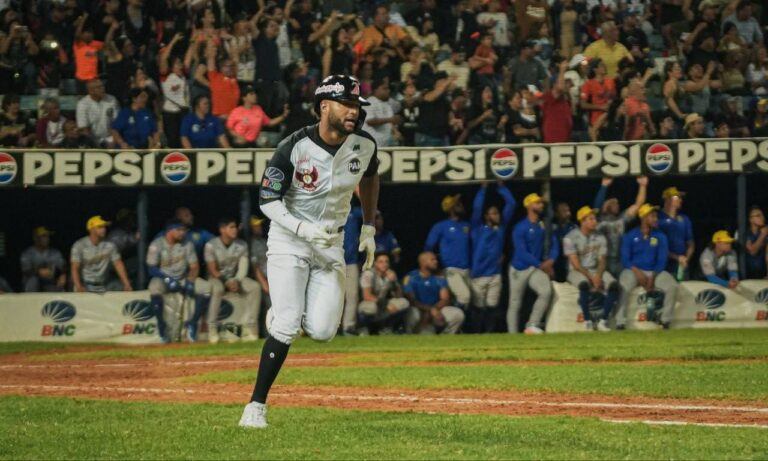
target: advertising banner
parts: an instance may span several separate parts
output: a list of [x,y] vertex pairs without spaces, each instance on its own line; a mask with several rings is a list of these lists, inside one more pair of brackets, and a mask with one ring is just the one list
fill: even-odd
[[[378,149],[379,172],[384,183],[470,183],[497,179],[506,180],[561,179],[613,176],[714,174],[768,172],[768,139],[749,139],[709,140],[703,139],[575,144],[476,145],[429,148],[398,147]],[[96,151],[0,150],[0,187],[56,186],[60,187],[107,186],[120,187],[155,186],[258,185],[273,153],[272,149],[222,151],[218,150]]]

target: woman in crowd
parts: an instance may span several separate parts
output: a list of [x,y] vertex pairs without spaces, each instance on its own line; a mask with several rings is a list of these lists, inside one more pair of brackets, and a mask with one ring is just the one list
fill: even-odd
[[202,95],[197,97],[193,101],[193,111],[186,115],[181,124],[181,143],[183,148],[187,149],[218,148],[230,148],[230,144],[225,133],[221,120],[210,113],[211,106],[210,99],[206,96]]
[[226,122],[226,126],[232,141],[232,146],[239,148],[256,148],[256,143],[263,126],[276,126],[283,122],[289,113],[288,106],[286,105],[282,114],[278,117],[270,119],[260,106],[257,103],[257,93],[254,87],[248,85],[242,98],[242,105],[234,109],[229,115]]

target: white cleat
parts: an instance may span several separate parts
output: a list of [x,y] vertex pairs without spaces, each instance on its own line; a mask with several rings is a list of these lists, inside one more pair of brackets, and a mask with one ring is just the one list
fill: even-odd
[[605,332],[609,332],[612,330],[611,329],[608,325],[607,321],[603,319],[602,319],[598,322],[597,329],[598,331]]
[[220,337],[218,332],[216,328],[212,328],[214,329],[209,329],[208,338],[208,342],[211,344],[216,344],[220,342]]
[[525,328],[524,333],[524,334],[529,335],[539,335],[544,333],[544,330],[536,326],[529,326]]
[[258,341],[259,338],[258,331],[255,327],[245,327],[241,336],[240,340],[244,342],[251,342]]
[[585,329],[588,331],[593,331],[594,327],[593,322],[590,320],[586,321],[585,322]]
[[268,427],[266,416],[267,408],[265,404],[254,402],[250,402],[245,408],[239,423],[239,426],[247,428],[255,428],[262,429]]

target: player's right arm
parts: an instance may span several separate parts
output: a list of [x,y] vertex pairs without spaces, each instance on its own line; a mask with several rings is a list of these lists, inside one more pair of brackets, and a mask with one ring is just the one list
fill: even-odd
[[168,276],[159,268],[160,258],[160,250],[157,243],[153,242],[148,246],[146,261],[148,272],[150,276],[162,279]]
[[73,284],[73,288],[75,292],[84,292],[85,288],[82,283],[80,273],[80,267],[82,258],[80,246],[76,243],[72,248],[70,258],[70,270],[72,278]]
[[218,267],[213,246],[213,243],[210,241],[205,244],[203,253],[206,266],[208,273],[212,278],[219,279],[221,278],[221,274]]

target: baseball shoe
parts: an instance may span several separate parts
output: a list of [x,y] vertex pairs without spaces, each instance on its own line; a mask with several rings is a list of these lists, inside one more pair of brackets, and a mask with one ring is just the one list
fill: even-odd
[[192,322],[188,321],[184,325],[185,327],[187,340],[191,343],[197,342],[198,337],[197,334],[197,325]]
[[246,342],[253,342],[258,340],[259,336],[256,327],[245,327],[241,336],[241,341]]
[[524,334],[529,335],[539,335],[544,333],[544,330],[536,326],[531,325],[531,326],[526,327],[524,331]]
[[162,344],[169,344],[172,342],[170,337],[168,336],[160,336],[159,338],[159,342]]
[[619,331],[622,331],[626,329],[626,326],[623,324],[617,324],[615,328]]
[[593,322],[589,320],[587,321],[585,321],[585,327],[587,331],[593,331],[594,327]]
[[211,344],[216,344],[220,342],[220,338],[217,327],[209,327],[208,338],[208,342]]
[[671,323],[669,322],[662,322],[661,324],[663,329],[665,330],[669,330],[670,329]]
[[260,428],[258,429],[266,428],[268,425],[266,418],[267,408],[265,404],[254,402],[250,402],[245,408],[239,423],[239,426],[247,428]]
[[600,319],[597,325],[597,330],[603,332],[607,332],[611,331],[611,330],[608,325],[607,320],[603,319]]

